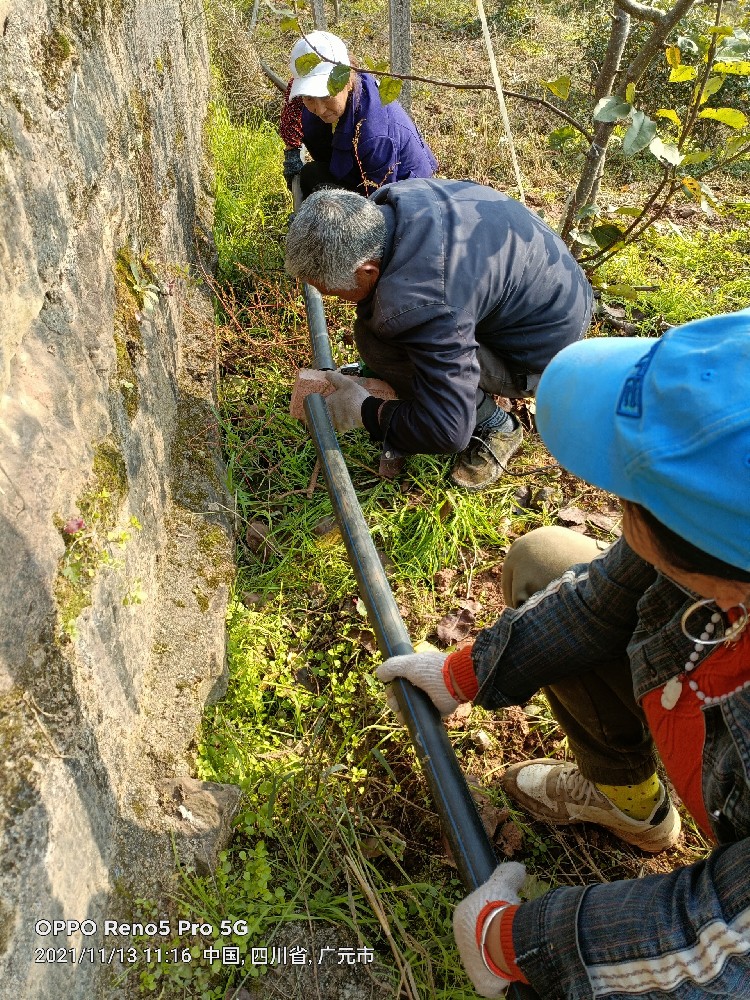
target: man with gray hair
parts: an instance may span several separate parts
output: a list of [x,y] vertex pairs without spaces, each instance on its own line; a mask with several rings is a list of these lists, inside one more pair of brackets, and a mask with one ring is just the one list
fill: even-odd
[[326,293],[357,304],[354,339],[363,362],[396,390],[399,400],[387,401],[369,395],[359,379],[336,372],[325,374],[336,390],[326,401],[336,430],[364,427],[374,440],[383,442],[383,456],[391,462],[413,453],[458,453],[450,476],[454,484],[474,491],[498,481],[523,438],[521,423],[496,405],[493,395],[519,399],[533,395],[544,367],[559,350],[584,336],[591,318],[593,293],[585,275],[561,239],[524,205],[491,188],[465,181],[411,179],[376,190],[368,199],[341,189],[320,189],[305,201],[291,223],[286,241],[287,272]]

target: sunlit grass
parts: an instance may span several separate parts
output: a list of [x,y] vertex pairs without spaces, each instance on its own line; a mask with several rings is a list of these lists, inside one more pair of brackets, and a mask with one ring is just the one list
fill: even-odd
[[625,303],[627,310],[637,309],[645,314],[644,332],[661,332],[661,322],[676,326],[694,319],[746,308],[750,302],[750,231],[744,226],[733,230],[713,229],[703,226],[698,231],[678,230],[667,227],[650,230],[642,241],[627,247],[598,271],[598,276],[609,283],[639,286],[655,286],[655,291],[637,292],[634,301]]

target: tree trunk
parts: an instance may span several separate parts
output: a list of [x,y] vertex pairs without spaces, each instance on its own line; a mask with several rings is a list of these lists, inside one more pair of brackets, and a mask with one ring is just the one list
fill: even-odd
[[[392,72],[404,75],[411,75],[411,42],[410,35],[411,23],[410,0],[389,0],[390,67]],[[411,80],[404,80],[399,100],[406,110],[410,113],[411,103]]]
[[[595,96],[597,101],[611,92],[623,97],[630,82],[637,85],[655,58],[662,50],[667,37],[678,22],[694,5],[697,0],[679,0],[672,9],[658,17],[648,38],[628,66],[615,88],[625,44],[629,35],[631,23],[629,14],[615,1],[615,13],[613,19],[613,27],[604,62],[595,86]],[[608,144],[616,123],[598,122],[596,126],[593,140],[586,155],[586,162],[575,192],[569,202],[561,228],[563,238],[568,239],[582,209],[595,204],[604,170]],[[639,16],[631,4],[625,4],[635,17]],[[650,11],[647,20],[653,20],[657,13]]]

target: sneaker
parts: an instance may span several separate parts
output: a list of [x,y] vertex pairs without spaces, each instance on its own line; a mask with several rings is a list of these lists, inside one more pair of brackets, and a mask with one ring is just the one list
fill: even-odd
[[481,490],[491,485],[501,478],[507,467],[509,461],[519,448],[523,439],[523,427],[512,417],[515,425],[513,430],[509,433],[499,430],[492,430],[476,433],[472,437],[467,448],[458,455],[450,475],[451,481],[456,485],[468,490]]
[[550,759],[538,759],[511,765],[501,778],[501,785],[508,795],[518,802],[535,818],[556,825],[564,825],[581,822],[592,822],[607,829],[624,841],[645,851],[656,853],[673,846],[677,841],[681,827],[680,817],[663,786],[659,800],[650,816],[644,820],[635,820],[621,811],[588,780],[583,777],[577,766]]

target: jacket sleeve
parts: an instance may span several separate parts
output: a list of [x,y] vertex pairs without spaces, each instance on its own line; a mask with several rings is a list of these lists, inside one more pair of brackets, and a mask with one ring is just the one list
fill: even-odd
[[622,538],[591,562],[573,567],[515,610],[506,610],[494,625],[480,632],[473,646],[473,660],[480,687],[475,703],[489,709],[524,703],[542,687],[599,665],[620,651],[624,654],[636,626],[638,601],[656,578],[656,570],[636,555]]
[[385,441],[398,454],[436,453],[441,454],[460,452],[467,445],[475,425],[476,411],[476,391],[480,380],[473,321],[441,304],[409,309],[390,322],[379,332],[382,339],[397,342],[414,369],[412,384],[413,399],[384,404],[380,427]]
[[715,849],[707,859],[669,873],[579,888],[562,887],[519,907],[513,923],[513,940],[517,962],[538,995],[554,1000],[607,997],[613,1000],[635,996],[648,1000],[673,996],[677,1000],[704,1000],[706,996],[747,997],[750,986],[750,882],[746,877],[750,862],[750,842],[746,839]]

